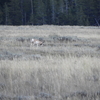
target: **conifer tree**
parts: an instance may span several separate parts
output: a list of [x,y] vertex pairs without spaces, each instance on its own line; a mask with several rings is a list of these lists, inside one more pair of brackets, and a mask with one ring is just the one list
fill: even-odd
[[0,24],[2,24],[3,20],[3,13],[1,9],[2,9],[0,6]]
[[23,9],[24,11],[23,4],[24,3],[23,0],[21,0],[21,13],[22,19],[21,17],[22,21],[22,26],[24,23],[24,14]]
[[80,7],[78,11],[79,11],[77,14],[77,24],[80,25],[85,25],[85,20],[86,22],[85,17],[85,15],[81,6]]
[[0,3],[0,24],[4,24],[9,25],[9,24],[16,25],[22,25],[26,24],[37,25],[49,24],[62,25],[100,25],[100,0],[1,0]]
[[9,13],[11,20],[12,24],[14,25],[18,25],[22,24],[22,20],[21,22],[22,19],[21,14],[20,1],[21,0],[11,0],[11,3],[9,5],[9,11],[10,15]]
[[56,18],[56,0],[50,0],[51,10],[52,20],[52,24],[55,24]]
[[11,22],[9,14],[9,9],[7,4],[5,3],[4,7],[4,11],[5,21],[5,25],[11,25]]
[[31,0],[31,14],[30,19],[32,26],[34,23],[34,22],[33,19],[34,21],[33,16],[34,16],[33,13],[33,0]]
[[46,22],[46,18],[45,20],[46,15],[46,11],[45,6],[43,0],[36,0],[34,1],[35,7],[34,5],[35,9],[35,22],[37,25],[41,24],[45,24]]

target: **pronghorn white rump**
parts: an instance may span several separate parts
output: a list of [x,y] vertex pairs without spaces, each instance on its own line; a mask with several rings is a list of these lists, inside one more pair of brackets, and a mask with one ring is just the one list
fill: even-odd
[[40,41],[36,39],[31,39],[31,45],[37,45],[38,48],[39,45],[43,45],[44,42]]

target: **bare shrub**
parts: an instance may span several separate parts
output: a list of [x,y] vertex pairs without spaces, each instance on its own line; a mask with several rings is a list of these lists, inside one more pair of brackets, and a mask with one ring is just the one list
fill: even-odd
[[21,38],[16,38],[16,41],[22,42],[22,43],[26,40],[24,38],[20,37]]

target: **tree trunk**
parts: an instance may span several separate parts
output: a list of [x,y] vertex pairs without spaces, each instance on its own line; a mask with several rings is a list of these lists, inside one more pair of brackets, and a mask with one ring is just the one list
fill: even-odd
[[22,21],[22,26],[24,24],[24,20],[23,11],[23,0],[21,0],[21,9]]
[[100,26],[100,25],[96,18],[94,18],[98,26]]
[[52,11],[52,22],[54,25],[55,21],[55,7],[54,0],[51,1]]
[[33,21],[33,0],[31,0],[31,11],[32,21],[31,19],[32,22],[32,26],[34,24]]

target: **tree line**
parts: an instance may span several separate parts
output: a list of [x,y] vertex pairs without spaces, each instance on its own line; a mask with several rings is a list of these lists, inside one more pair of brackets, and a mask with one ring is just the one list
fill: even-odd
[[1,0],[0,3],[0,25],[45,25],[45,24],[49,25],[53,24],[54,25],[81,25],[88,26],[93,25],[91,26],[98,25],[99,27],[100,19],[100,0]]

